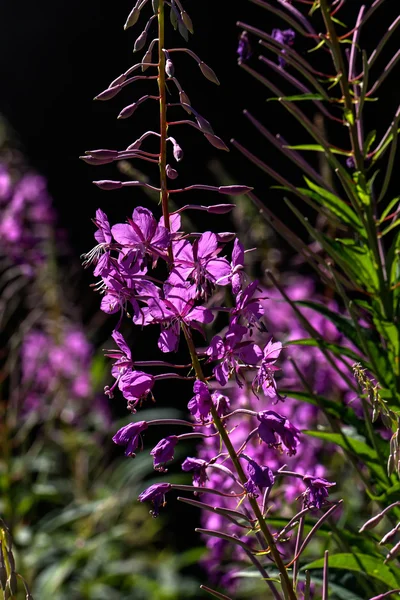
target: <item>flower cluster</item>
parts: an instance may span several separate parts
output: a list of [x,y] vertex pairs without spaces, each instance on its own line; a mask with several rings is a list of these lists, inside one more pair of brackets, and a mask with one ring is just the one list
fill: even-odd
[[[232,514],[258,524],[288,590],[290,586],[286,570],[264,517],[268,507],[268,497],[278,477],[302,478],[303,509],[319,509],[325,505],[329,484],[317,473],[286,473],[278,457],[284,452],[290,460],[297,455],[302,436],[300,430],[276,405],[282,399],[275,380],[282,344],[273,340],[266,326],[268,303],[258,281],[250,281],[246,275],[244,247],[234,234],[206,231],[202,234],[182,231],[180,215],[185,210],[202,210],[215,215],[227,214],[234,208],[234,204],[215,204],[208,206],[186,204],[170,213],[168,198],[199,190],[233,196],[249,193],[251,188],[242,185],[220,186],[197,184],[186,187],[173,187],[179,174],[169,161],[182,162],[183,152],[177,140],[168,134],[172,125],[189,125],[200,131],[213,146],[226,151],[225,143],[216,136],[207,120],[194,109],[176,77],[171,55],[175,52],[184,52],[197,62],[202,74],[213,83],[219,83],[215,73],[189,49],[164,47],[165,12],[169,6],[173,25],[185,39],[192,30],[191,20],[179,0],[169,3],[159,0],[152,3],[153,12],[135,44],[135,52],[144,49],[154,20],[158,21],[158,37],[151,41],[141,61],[120,76],[95,98],[102,101],[114,98],[125,86],[139,79],[157,80],[158,92],[124,108],[118,118],[129,117],[141,102],[148,99],[159,100],[160,132],[147,131],[123,151],[101,149],[87,152],[83,159],[94,166],[125,159],[136,159],[159,165],[159,183],[155,186],[147,182],[103,180],[95,182],[101,190],[116,190],[128,187],[144,187],[159,193],[162,213],[157,215],[145,207],[137,206],[125,223],[110,224],[105,213],[99,209],[95,217],[97,245],[85,256],[85,265],[94,264],[94,274],[100,280],[96,287],[102,295],[101,309],[111,315],[118,315],[112,336],[118,348],[105,352],[114,361],[112,372],[115,382],[104,391],[111,399],[117,387],[126,400],[130,411],[135,413],[148,396],[157,399],[159,379],[194,379],[193,394],[187,405],[192,421],[176,419],[132,422],[115,433],[113,442],[125,448],[126,456],[132,457],[143,448],[146,430],[151,426],[182,426],[190,429],[189,433],[177,434],[169,431],[150,452],[156,471],[165,472],[179,442],[193,437],[205,440],[198,457],[186,457],[181,468],[193,476],[193,486],[161,482],[152,485],[139,496],[139,500],[152,502],[154,517],[165,503],[167,493],[175,489],[195,492],[205,498],[216,496],[220,502],[221,528],[225,528],[225,507]],[[121,332],[124,316],[142,330],[152,325],[158,329],[158,359],[145,362],[133,354]],[[191,360],[190,367],[163,360],[161,356],[183,350],[183,339]],[[195,118],[173,121],[169,117],[171,107],[179,107]],[[180,103],[166,102],[166,82],[178,88]],[[137,3],[128,17],[126,28],[136,23],[146,3]],[[147,138],[156,138],[160,143],[159,153],[151,153],[142,149]],[[158,70],[156,75],[129,77],[138,68]],[[230,399],[232,393],[252,400],[252,407]],[[225,326],[216,336],[209,333],[216,319]],[[207,534],[220,541],[222,533],[212,528]],[[164,368],[166,372],[154,375],[152,367]],[[159,50],[155,63],[153,57],[155,46]]]
[[51,199],[48,193],[46,182],[41,176],[33,173],[27,173],[21,177],[17,177],[7,165],[3,164],[0,168],[0,252],[6,256],[12,263],[16,263],[24,267],[26,274],[30,274],[32,267],[43,262],[44,258],[43,243],[49,239],[49,226],[53,224],[55,219]]

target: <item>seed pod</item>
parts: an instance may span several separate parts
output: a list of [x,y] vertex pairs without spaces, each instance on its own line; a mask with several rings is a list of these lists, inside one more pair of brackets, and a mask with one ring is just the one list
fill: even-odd
[[221,85],[215,73],[207,64],[202,61],[198,63],[202,73],[206,78],[217,85]]
[[145,46],[147,39],[147,32],[145,29],[136,40],[134,45],[134,49],[133,52],[136,52],[141,50]]

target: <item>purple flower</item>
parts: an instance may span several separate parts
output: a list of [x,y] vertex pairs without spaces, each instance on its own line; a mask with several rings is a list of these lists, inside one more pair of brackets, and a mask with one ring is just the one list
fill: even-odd
[[158,516],[160,507],[165,505],[165,494],[172,489],[172,485],[169,483],[159,483],[152,485],[141,493],[138,498],[139,502],[151,501],[153,504],[153,511],[150,512],[154,518]]
[[253,297],[257,290],[258,285],[258,281],[256,280],[251,283],[243,290],[238,293],[236,299],[236,306],[230,311],[231,317],[231,324],[237,324],[241,316],[248,325],[254,325],[258,326],[259,319],[264,315],[264,309],[261,301],[264,298],[255,298]]
[[237,51],[239,63],[247,61],[251,57],[252,53],[250,44],[247,32],[243,31],[240,36]]
[[166,228],[158,224],[150,210],[142,207],[138,207],[133,210],[132,219],[128,219],[128,223],[114,225],[111,230],[114,239],[124,247],[134,249],[138,252],[139,256],[143,257],[147,253],[155,259],[164,254],[170,242],[170,234]]
[[150,453],[153,457],[154,461],[154,468],[159,471],[166,472],[164,465],[168,462],[173,459],[174,451],[175,447],[179,440],[178,436],[172,435],[160,440]]
[[270,447],[279,448],[283,444],[285,447],[289,456],[295,455],[297,451],[297,447],[299,443],[299,437],[300,431],[290,423],[287,418],[273,411],[264,411],[258,413],[257,417],[260,422],[258,429],[258,434],[263,441]]
[[194,458],[188,457],[182,464],[182,470],[186,472],[193,471],[193,485],[197,487],[203,487],[208,479],[206,471],[208,464],[205,460]]
[[189,410],[196,420],[204,422],[210,414],[210,412],[212,405],[212,400],[210,392],[207,384],[202,381],[196,380],[194,384],[193,389],[195,396],[189,401],[188,406]]
[[171,273],[168,281],[173,285],[182,285],[188,280],[196,286],[196,292],[199,297],[208,297],[212,291],[212,286],[217,282],[223,285],[227,285],[229,281],[221,283],[222,279],[229,275],[231,269],[228,261],[224,258],[217,258],[219,252],[217,236],[213,233],[209,231],[202,234],[192,245],[186,240],[181,240],[175,243],[173,247],[174,257],[174,268]]
[[180,324],[184,323],[189,327],[202,331],[200,325],[210,323],[213,319],[212,312],[203,306],[196,306],[194,296],[194,287],[171,287],[165,286],[167,292],[165,298],[154,299],[150,299],[148,304],[150,316],[153,321],[161,324],[162,328],[158,343],[159,348],[163,352],[175,352],[178,348],[180,332]]
[[303,495],[305,502],[307,506],[314,507],[320,509],[328,495],[329,495],[328,488],[337,484],[331,483],[325,479],[321,477],[315,477],[307,475],[303,479],[307,486]]
[[248,475],[248,479],[244,486],[247,491],[251,496],[256,497],[258,496],[258,490],[262,493],[264,489],[272,486],[274,482],[274,476],[270,468],[266,466],[259,466],[255,461],[251,459],[247,459],[248,461],[247,471]]
[[215,391],[212,395],[212,401],[216,409],[217,413],[219,417],[223,416],[227,413],[230,408],[230,402],[228,397],[224,395],[217,391]]
[[117,431],[117,433],[113,436],[113,440],[117,445],[126,446],[125,455],[129,457],[135,457],[135,453],[139,445],[139,443],[142,444],[141,433],[149,427],[146,421],[138,421],[140,422],[130,423],[124,427]]
[[127,399],[131,410],[134,410],[134,408],[141,399],[145,399],[151,391],[154,385],[155,380],[153,376],[144,372],[133,370],[128,367],[118,380],[118,386],[122,393],[125,399]]
[[[273,29],[271,37],[283,45],[292,46],[294,42],[295,36],[295,32],[291,29],[283,30],[277,29]],[[278,56],[278,62],[281,68],[285,68],[286,62],[282,56]],[[285,50],[282,50],[282,54],[285,54]]]
[[241,360],[248,364],[255,365],[259,361],[262,356],[262,351],[255,343],[248,341],[242,342],[242,338],[247,332],[247,328],[237,324],[232,324],[223,339],[217,335],[212,339],[209,347],[207,353],[211,360],[218,360],[222,361],[212,370],[218,382],[221,386],[225,386],[231,374],[236,372],[236,378],[239,383],[237,374],[240,367],[238,360]]
[[274,364],[279,356],[282,349],[282,345],[281,342],[272,343],[272,338],[265,347],[263,352],[263,356],[262,360],[252,384],[252,389],[256,395],[260,388],[262,389],[265,395],[274,398],[279,397],[276,384],[274,377],[274,371],[279,370]]

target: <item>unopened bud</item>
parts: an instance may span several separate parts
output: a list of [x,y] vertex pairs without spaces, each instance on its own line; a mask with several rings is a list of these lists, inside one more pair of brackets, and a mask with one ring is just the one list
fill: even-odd
[[98,149],[100,150],[87,151],[86,154],[94,157],[100,159],[113,159],[117,157],[118,155],[118,151],[114,150],[102,149]]
[[172,61],[169,57],[166,61],[165,66],[165,70],[167,75],[172,78],[174,75],[174,66]]
[[385,413],[382,411],[380,413],[383,425],[388,429],[391,429],[392,424],[392,420],[389,415]]
[[202,61],[198,63],[202,73],[206,78],[217,85],[221,85],[215,73],[207,64]]
[[384,563],[386,563],[396,557],[400,552],[400,542],[398,542],[390,551],[387,555],[385,559]]
[[125,119],[130,117],[135,111],[137,107],[138,106],[136,102],[132,104],[125,107],[119,114],[117,118],[118,119]]
[[241,195],[246,194],[253,190],[253,188],[248,186],[242,185],[233,185],[229,186],[220,186],[219,189],[219,193],[236,196],[237,195]]
[[124,30],[126,30],[136,24],[138,20],[140,15],[140,11],[138,7],[139,2],[137,2],[137,3],[128,16],[128,17],[124,26]]
[[186,11],[182,11],[181,14],[181,18],[185,26],[189,32],[193,34],[194,33],[192,20]]
[[206,211],[212,214],[217,214],[221,215],[222,214],[226,214],[232,211],[236,206],[237,205],[231,204],[217,204],[219,205],[216,205],[208,206]]
[[200,115],[198,115],[195,117],[200,129],[204,132],[206,132],[212,135],[214,135],[214,133],[210,123],[204,118]]
[[121,88],[121,85],[117,85],[108,88],[99,94],[93,99],[95,100],[99,100],[106,101],[113,98],[114,97],[118,94]]
[[136,40],[134,45],[134,49],[133,52],[136,52],[141,50],[145,46],[147,39],[147,32],[145,29]]
[[[189,107],[191,104],[190,100],[187,94],[182,90],[179,93],[180,101],[184,106],[183,107],[185,111],[189,114],[192,112]],[[185,106],[185,105],[187,105],[189,106]]]
[[144,72],[148,67],[148,66],[152,61],[152,51],[153,49],[151,45],[143,57],[142,62],[142,72]]
[[204,133],[205,136],[208,141],[216,148],[220,150],[228,151],[229,153],[229,149],[223,141],[222,139],[217,136],[213,134],[208,133]]
[[118,189],[123,187],[121,181],[103,180],[99,180],[101,181],[94,181],[93,183],[98,187],[103,190],[113,190]]
[[399,523],[383,537],[379,543],[379,545],[383,545],[387,543],[391,538],[395,536],[398,531],[400,527],[400,523]]
[[5,590],[7,581],[7,572],[4,566],[1,566],[0,569],[0,585],[3,591]]
[[158,12],[159,6],[159,0],[152,0],[152,4],[153,12],[156,13]]
[[379,513],[379,514],[375,516],[369,520],[360,528],[359,532],[361,533],[372,529],[380,523],[384,517],[384,513]]
[[173,145],[173,155],[176,161],[179,162],[183,159],[184,154],[182,149],[179,145],[174,138],[169,138]]
[[166,166],[166,173],[168,178],[173,180],[177,178],[178,176],[178,172],[168,164]]
[[393,473],[395,468],[395,463],[394,456],[391,454],[390,454],[388,459],[387,468],[387,472],[390,477]]

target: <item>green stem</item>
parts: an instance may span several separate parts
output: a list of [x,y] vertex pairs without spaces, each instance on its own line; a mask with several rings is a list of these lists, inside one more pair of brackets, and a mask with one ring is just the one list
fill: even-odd
[[[339,79],[340,86],[346,111],[352,116],[346,120],[349,127],[349,132],[356,168],[360,175],[361,180],[360,183],[365,191],[370,197],[365,180],[364,169],[364,161],[363,150],[359,144],[357,129],[357,119],[361,118],[361,114],[357,116],[351,93],[349,81],[339,40],[337,36],[335,26],[331,18],[328,0],[320,0],[321,11],[327,31],[333,60]],[[388,320],[392,314],[392,309],[390,299],[384,274],[384,259],[380,254],[376,226],[372,208],[370,200],[369,206],[364,205],[365,211],[365,218],[363,215],[363,221],[374,258],[379,281],[380,295],[380,300],[383,313]]]
[[[290,600],[296,600],[296,595],[294,591],[285,566],[279,553],[276,547],[274,539],[267,525],[257,502],[255,498],[247,497],[251,506],[260,528],[268,544],[276,565],[281,575],[283,584],[287,590],[288,594]],[[247,480],[238,456],[234,448],[227,432],[214,406],[212,406],[211,413],[215,425],[227,450],[241,482],[245,484]],[[197,354],[190,332],[186,326],[182,323],[182,327],[189,350],[197,379],[206,382]]]

